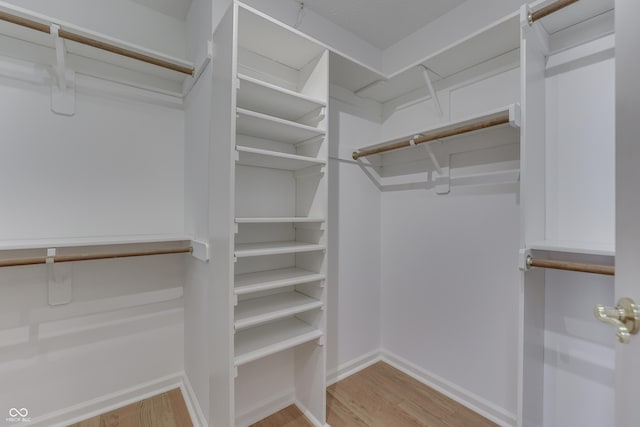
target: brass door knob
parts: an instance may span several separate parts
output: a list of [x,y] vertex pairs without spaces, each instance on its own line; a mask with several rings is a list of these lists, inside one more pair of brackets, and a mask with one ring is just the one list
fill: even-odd
[[615,326],[617,330],[616,334],[618,341],[624,344],[629,343],[631,334],[636,334],[640,328],[640,309],[631,298],[623,297],[618,302],[617,306],[613,308],[597,305],[594,309],[594,313],[596,318],[601,321]]

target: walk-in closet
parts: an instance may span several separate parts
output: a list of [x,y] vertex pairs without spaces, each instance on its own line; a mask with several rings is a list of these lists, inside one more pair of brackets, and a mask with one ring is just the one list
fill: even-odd
[[198,427],[298,426],[395,426],[632,427],[640,424],[640,412],[633,403],[640,353],[640,283],[640,240],[634,218],[640,215],[637,136],[640,64],[634,51],[640,7],[626,0],[419,0],[360,2],[353,0],[3,0],[0,9],[0,426],[192,425]]

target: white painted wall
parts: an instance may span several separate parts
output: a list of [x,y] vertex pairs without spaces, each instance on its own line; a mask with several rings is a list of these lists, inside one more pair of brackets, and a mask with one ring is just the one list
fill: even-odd
[[571,241],[585,243],[597,243],[613,245],[615,220],[615,172],[615,117],[614,58],[608,58],[583,66],[573,67],[546,78],[547,126],[546,142],[547,200],[546,235],[549,240]]
[[9,0],[5,2],[45,15],[55,20],[60,20],[93,31],[169,55],[179,58],[185,58],[185,22],[161,13],[137,3],[126,0],[110,0],[106,2],[98,0],[63,0],[54,2],[46,0]]
[[381,194],[375,185],[354,161],[349,161],[349,153],[359,145],[378,137],[380,127],[376,115],[363,108],[351,105],[331,97],[329,108],[330,115],[329,206],[329,259],[327,331],[327,369],[330,382],[346,372],[359,362],[366,362],[362,358],[377,352],[380,346],[380,250],[381,246],[380,223]]
[[128,100],[76,94],[76,114],[71,117],[56,115],[50,111],[50,89],[48,85],[32,85],[9,79],[0,80],[0,123],[6,135],[0,145],[0,180],[11,185],[3,185],[0,194],[3,203],[0,209],[0,235],[2,240],[38,238],[159,234],[182,234],[184,229],[184,170],[183,159],[184,120],[182,111]]

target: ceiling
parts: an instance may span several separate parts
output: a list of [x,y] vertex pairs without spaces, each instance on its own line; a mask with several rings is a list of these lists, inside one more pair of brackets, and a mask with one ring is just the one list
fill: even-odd
[[185,20],[191,5],[191,0],[131,0],[131,1],[145,6],[164,14],[179,20]]
[[401,40],[464,2],[466,0],[295,0],[299,3],[303,1],[304,7],[311,10],[344,28],[378,48],[385,49]]

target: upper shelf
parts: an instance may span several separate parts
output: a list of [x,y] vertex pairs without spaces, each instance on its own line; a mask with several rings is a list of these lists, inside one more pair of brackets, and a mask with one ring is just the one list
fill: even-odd
[[194,67],[190,62],[98,33],[18,7],[0,1],[0,54],[17,59],[49,66],[56,65],[55,38],[50,32],[51,25],[55,24],[61,27],[58,31],[60,38],[64,40],[67,55],[66,64],[72,70],[88,75],[123,82],[130,82],[140,87],[144,85],[172,95],[182,95],[184,82],[192,78],[195,72]]
[[333,54],[330,63],[330,79],[332,83],[347,89],[362,97],[369,98],[381,103],[387,102],[426,86],[422,65],[430,70],[428,74],[437,91],[450,80],[453,84],[456,78],[475,71],[484,73],[493,68],[501,68],[515,66],[519,63],[520,30],[519,13],[514,13],[420,60],[389,75],[385,75],[370,68],[357,64],[337,54]]
[[495,139],[508,139],[512,142],[519,139],[520,113],[519,104],[512,104],[505,107],[455,121],[444,123],[438,126],[419,132],[420,138],[415,138],[415,134],[403,136],[386,142],[364,147],[353,153],[354,159],[371,155],[390,151],[411,146],[410,140],[414,140],[416,144],[433,140],[451,142],[465,137],[470,134],[477,135],[482,134],[484,138]]
[[191,237],[183,235],[127,235],[125,236],[100,236],[86,237],[64,238],[40,239],[10,240],[0,241],[0,250],[14,250],[52,248],[97,246],[135,244],[140,243],[154,243],[191,241]]
[[526,246],[530,249],[535,250],[542,250],[546,251],[588,255],[611,256],[615,256],[615,244],[593,243],[567,241],[557,241],[547,240],[545,241],[534,242]]
[[298,121],[301,117],[321,108],[326,106],[326,102],[307,96],[303,94],[268,83],[245,75],[238,74],[239,86],[237,101],[238,106],[244,109],[250,110],[292,121]]
[[241,3],[237,3],[239,8],[238,21],[239,30],[238,37],[238,46],[242,49],[257,53],[295,70],[300,70],[315,59],[322,55],[325,49],[322,45],[295,29],[287,26],[260,12]]
[[256,112],[240,108],[237,108],[237,133],[244,135],[280,142],[295,144],[308,140],[312,138],[324,135],[325,131],[320,129]]

